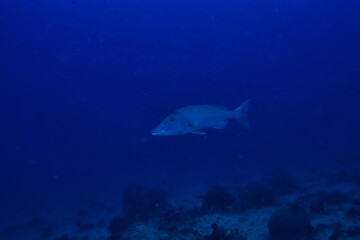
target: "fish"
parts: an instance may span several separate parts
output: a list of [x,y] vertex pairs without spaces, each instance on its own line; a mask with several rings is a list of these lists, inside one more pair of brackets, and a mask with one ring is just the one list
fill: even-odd
[[249,128],[249,124],[247,115],[249,103],[251,102],[251,99],[247,99],[238,107],[233,110],[229,110],[224,107],[220,106],[210,105],[199,105],[187,106],[179,109],[175,111],[166,117],[156,128],[151,131],[151,134],[157,136],[163,136],[182,135],[191,133],[194,134],[205,134],[204,129],[212,128],[219,129],[224,129],[227,124],[229,119],[236,119],[242,123],[245,128]]

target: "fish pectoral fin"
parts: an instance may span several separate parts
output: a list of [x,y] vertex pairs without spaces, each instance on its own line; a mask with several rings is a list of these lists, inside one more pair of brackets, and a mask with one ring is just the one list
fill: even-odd
[[219,122],[216,126],[213,127],[216,129],[224,129],[226,126],[228,121],[223,121]]
[[190,133],[201,135],[207,134],[205,132],[201,131],[194,131]]

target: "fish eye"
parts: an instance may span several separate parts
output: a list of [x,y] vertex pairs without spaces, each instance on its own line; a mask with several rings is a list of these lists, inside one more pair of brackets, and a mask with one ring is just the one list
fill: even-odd
[[170,121],[174,121],[176,118],[173,116],[171,116],[170,119]]

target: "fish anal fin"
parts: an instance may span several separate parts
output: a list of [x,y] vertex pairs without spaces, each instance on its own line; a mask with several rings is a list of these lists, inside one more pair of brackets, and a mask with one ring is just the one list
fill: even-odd
[[215,126],[213,127],[216,129],[224,129],[226,126],[228,121],[224,120],[226,121],[222,121],[220,122]]
[[194,131],[190,133],[201,135],[207,134],[205,132],[201,131]]

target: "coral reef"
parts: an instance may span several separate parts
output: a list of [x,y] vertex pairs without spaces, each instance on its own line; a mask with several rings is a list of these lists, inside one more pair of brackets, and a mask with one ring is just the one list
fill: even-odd
[[215,223],[214,222],[211,226],[212,228],[212,232],[211,234],[204,237],[203,240],[245,240],[245,238],[239,233],[238,229],[233,230],[231,229],[227,229],[221,228]]
[[202,207],[205,212],[227,212],[232,208],[235,206],[236,202],[235,198],[233,197],[225,187],[219,186],[215,186],[208,190],[203,199],[202,203]]
[[[74,218],[66,227],[37,218],[19,225],[6,228],[0,232],[0,239],[22,240],[27,239],[70,240],[93,240],[97,239],[120,240],[138,240],[142,239],[153,240],[256,240],[260,239],[277,240],[310,240],[315,239],[344,240],[353,240],[360,239],[360,229],[358,225],[360,218],[360,188],[344,176],[342,181],[336,181],[330,186],[327,178],[319,179],[315,178],[306,181],[302,180],[302,187],[285,175],[261,178],[261,180],[240,183],[244,186],[239,193],[239,200],[227,188],[219,186],[212,187],[202,196],[205,186],[179,198],[171,199],[171,205],[162,191],[154,189],[146,190],[137,186],[128,186],[123,190],[121,206],[117,205],[118,201],[110,208],[101,203],[92,204],[91,207],[72,213]],[[234,185],[232,189],[239,189]],[[278,208],[280,204],[285,205]]]
[[108,240],[119,240],[122,234],[126,231],[129,226],[129,223],[127,219],[125,218],[116,218],[111,220],[108,228],[110,235],[108,238]]
[[360,238],[360,227],[358,226],[354,226],[349,229],[347,231],[346,235],[351,238]]
[[325,209],[325,205],[323,201],[317,200],[316,201],[312,201],[310,206],[309,209],[310,213],[317,214],[325,214],[327,213]]
[[87,223],[77,222],[76,224],[78,228],[78,232],[86,232],[94,229],[95,227],[95,225],[91,223]]
[[337,181],[343,183],[351,183],[355,185],[360,186],[360,176],[355,174],[353,174],[346,172],[343,171],[336,174],[336,175],[331,177],[332,182],[333,181]]
[[276,195],[274,190],[271,185],[266,182],[262,181],[257,181],[259,182],[254,182],[250,183],[246,186],[244,190],[239,193],[240,200],[242,208],[247,209],[254,209],[252,208],[258,209],[267,206],[271,206],[275,204],[276,200]]
[[146,219],[156,215],[160,213],[169,207],[169,204],[166,199],[165,194],[161,191],[156,189],[152,189],[147,191],[143,191],[140,187],[136,186],[128,186],[123,190],[122,199],[122,206],[124,215],[128,218],[133,220],[136,219]]
[[286,175],[276,175],[274,176],[268,177],[258,181],[248,183],[243,190],[239,192],[240,201],[242,209],[258,209],[264,207],[271,206],[275,206],[277,203],[277,198],[280,196],[303,191],[301,187],[292,179]]
[[296,204],[291,206],[285,206],[278,209],[273,213],[269,220],[268,225],[269,232],[271,240],[288,240],[290,239],[294,240],[309,239],[313,239],[314,235],[314,230],[310,222],[310,220],[305,210]]

